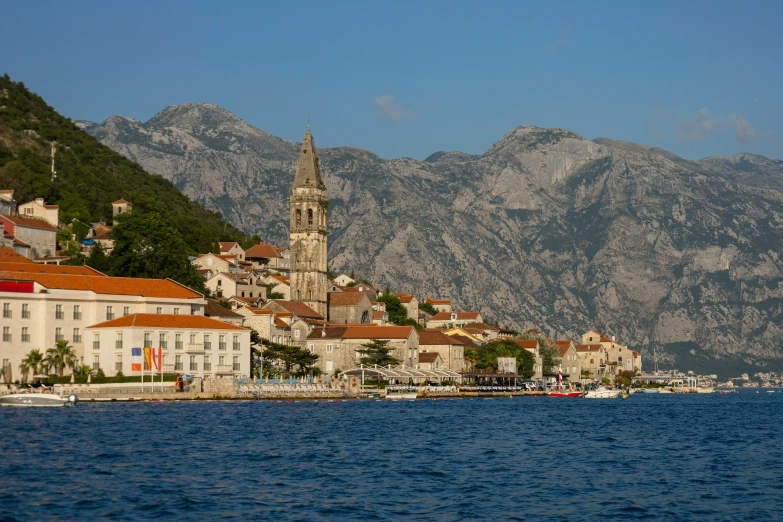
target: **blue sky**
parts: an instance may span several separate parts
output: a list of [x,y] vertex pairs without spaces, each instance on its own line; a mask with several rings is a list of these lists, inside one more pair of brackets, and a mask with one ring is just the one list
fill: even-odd
[[268,133],[300,141],[309,115],[318,147],[351,146],[366,148],[385,157],[408,156],[421,159],[440,149],[482,153],[510,129],[523,124],[570,129],[588,138],[609,137],[665,148],[690,159],[749,151],[783,160],[783,2],[688,2],[306,2],[6,2],[0,9],[7,22],[0,33],[0,71],[27,85],[67,117],[99,121],[118,113],[144,121],[168,105],[192,101],[217,103]]

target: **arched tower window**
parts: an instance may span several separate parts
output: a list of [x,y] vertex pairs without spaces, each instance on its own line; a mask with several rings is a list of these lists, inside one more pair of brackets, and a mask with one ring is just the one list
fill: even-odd
[[312,209],[308,209],[307,211],[308,217],[308,225],[311,226],[313,225],[313,213]]
[[300,209],[296,209],[296,226],[301,226],[302,215]]

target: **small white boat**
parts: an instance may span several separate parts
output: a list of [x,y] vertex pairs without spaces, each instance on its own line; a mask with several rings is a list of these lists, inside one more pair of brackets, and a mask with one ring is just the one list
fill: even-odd
[[714,387],[710,386],[704,386],[696,388],[696,393],[714,393]]
[[623,392],[621,389],[617,389],[611,390],[602,386],[594,390],[589,390],[584,394],[584,398],[589,399],[612,399],[617,398],[621,396]]
[[0,396],[0,406],[30,407],[48,407],[74,405],[79,401],[77,395],[71,395],[66,398],[56,394],[50,393],[18,393]]

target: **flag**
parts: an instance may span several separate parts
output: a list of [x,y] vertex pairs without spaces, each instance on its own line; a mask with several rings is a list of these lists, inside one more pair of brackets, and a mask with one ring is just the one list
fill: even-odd
[[152,359],[156,370],[160,371],[162,368],[162,348],[152,348]]
[[135,372],[142,370],[142,352],[141,348],[132,348],[132,361],[131,370]]
[[144,370],[151,370],[152,368],[152,357],[151,348],[149,347],[145,347],[143,348],[144,354]]

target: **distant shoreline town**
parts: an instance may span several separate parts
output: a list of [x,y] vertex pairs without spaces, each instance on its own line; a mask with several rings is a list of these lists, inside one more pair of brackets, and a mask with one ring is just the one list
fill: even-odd
[[[513,386],[515,391],[545,391],[546,383],[630,385],[632,379],[642,374],[642,354],[594,330],[586,331],[579,340],[551,339],[535,328],[521,333],[485,321],[480,312],[458,310],[445,296],[420,298],[412,294],[381,289],[351,274],[332,275],[327,268],[328,204],[317,153],[309,127],[305,134],[290,197],[290,245],[284,249],[261,242],[245,250],[238,242],[220,242],[213,251],[190,258],[203,280],[208,296],[170,279],[111,277],[89,266],[71,266],[56,245],[77,239],[73,224],[60,224],[58,207],[38,199],[16,206],[12,190],[0,190],[0,219],[5,230],[0,251],[0,299],[3,303],[0,380],[8,385],[55,379],[63,385],[103,381],[103,392],[132,393],[146,371],[150,392],[157,377],[160,391],[189,387],[201,393],[232,393],[248,383],[307,385],[329,392],[358,392],[366,380],[380,383],[446,386],[487,384]],[[97,223],[90,225],[80,242],[85,255],[96,248],[111,256],[116,244],[111,225]],[[122,198],[112,203],[114,219],[133,212],[133,203]],[[766,380],[779,382],[779,376],[769,375]]]

